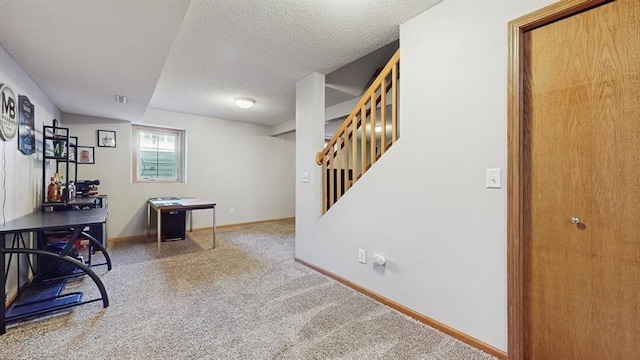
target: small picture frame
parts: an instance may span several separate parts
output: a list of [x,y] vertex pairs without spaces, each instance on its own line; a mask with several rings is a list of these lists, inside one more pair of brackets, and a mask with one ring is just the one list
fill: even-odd
[[80,164],[94,164],[94,147],[86,146],[77,146],[77,163]]
[[115,148],[116,146],[116,133],[115,131],[105,130],[97,130],[97,139],[98,147],[108,147]]

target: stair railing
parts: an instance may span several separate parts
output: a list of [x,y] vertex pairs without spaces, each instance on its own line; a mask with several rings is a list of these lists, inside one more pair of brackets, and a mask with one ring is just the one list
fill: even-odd
[[316,156],[316,162],[322,166],[323,180],[323,214],[327,211],[397,140],[399,136],[398,119],[398,88],[400,52],[398,49],[374,81],[322,151],[318,152]]

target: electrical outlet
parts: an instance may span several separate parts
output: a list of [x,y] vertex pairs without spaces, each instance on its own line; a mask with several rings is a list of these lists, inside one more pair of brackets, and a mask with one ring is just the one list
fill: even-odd
[[229,212],[231,214],[229,215],[234,215],[235,213],[235,209],[234,208],[230,208]]
[[366,250],[364,249],[359,249],[358,252],[358,261],[361,263],[365,264],[366,262]]

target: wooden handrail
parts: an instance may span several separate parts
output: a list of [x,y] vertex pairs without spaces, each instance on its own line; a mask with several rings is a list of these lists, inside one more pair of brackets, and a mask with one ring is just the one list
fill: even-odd
[[[392,81],[386,87],[385,92],[380,94],[376,99],[376,104],[385,98],[385,94],[392,88]],[[341,143],[338,149],[334,150],[334,157],[341,148],[342,150],[345,146],[345,143]],[[346,135],[347,135],[346,139],[351,139],[353,135],[353,131],[348,131],[347,129]],[[356,128],[359,128],[362,122],[362,118],[357,118]],[[367,118],[371,112],[371,108],[367,108],[365,112],[365,118]],[[381,143],[382,148],[382,152],[384,152],[386,144],[386,140]],[[327,150],[326,152],[327,156],[331,150]],[[322,165],[322,156],[320,159],[321,163],[317,164]],[[317,156],[322,152],[318,152],[316,156]],[[384,114],[384,109],[382,109],[382,110]],[[353,124],[353,120],[351,123]],[[383,126],[384,129],[384,123]]]
[[[322,166],[323,180],[323,199],[322,206],[324,214],[395,142],[398,137],[397,100],[399,69],[399,49],[376,77],[361,98],[323,150],[316,154],[316,162]],[[387,100],[391,101],[391,110],[387,110]],[[388,124],[391,128],[391,135],[387,131]]]
[[[394,83],[390,82],[386,85],[385,91],[383,93],[381,90],[381,94],[377,97],[375,102],[376,104],[385,99],[385,94],[390,91]],[[356,117],[357,121],[356,126],[356,128],[359,128],[361,123],[362,123],[362,119]],[[365,118],[369,117],[369,115],[371,112],[371,108],[367,108],[365,114]],[[347,135],[350,140],[353,135],[353,131],[348,131],[347,129]],[[383,142],[381,145],[383,146],[382,152],[384,152],[384,146],[386,146],[387,145]],[[344,148],[344,143],[340,145],[340,148]],[[320,151],[316,156],[321,153]],[[336,153],[339,150],[335,150]],[[383,123],[383,127],[384,129],[384,125]],[[328,155],[329,151],[327,151]],[[338,134],[338,132],[335,133]],[[384,108],[383,111],[384,113]],[[321,159],[322,161],[322,156]]]
[[338,129],[332,138],[327,144],[323,150],[317,153],[316,158],[317,165],[320,165],[323,157],[327,155],[332,148],[336,143],[338,139],[352,123],[353,119],[360,113],[361,109],[372,97],[380,86],[383,80],[391,73],[392,73],[395,66],[399,61],[400,55],[400,49],[398,49],[391,58],[387,64],[373,82],[344,122]]

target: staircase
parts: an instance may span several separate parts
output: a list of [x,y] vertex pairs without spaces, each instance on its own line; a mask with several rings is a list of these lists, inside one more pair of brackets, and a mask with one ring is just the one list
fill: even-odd
[[399,138],[398,123],[398,86],[400,49],[391,58],[351,112],[322,151],[318,152],[316,156],[316,162],[322,166],[323,180],[323,214],[345,193]]

